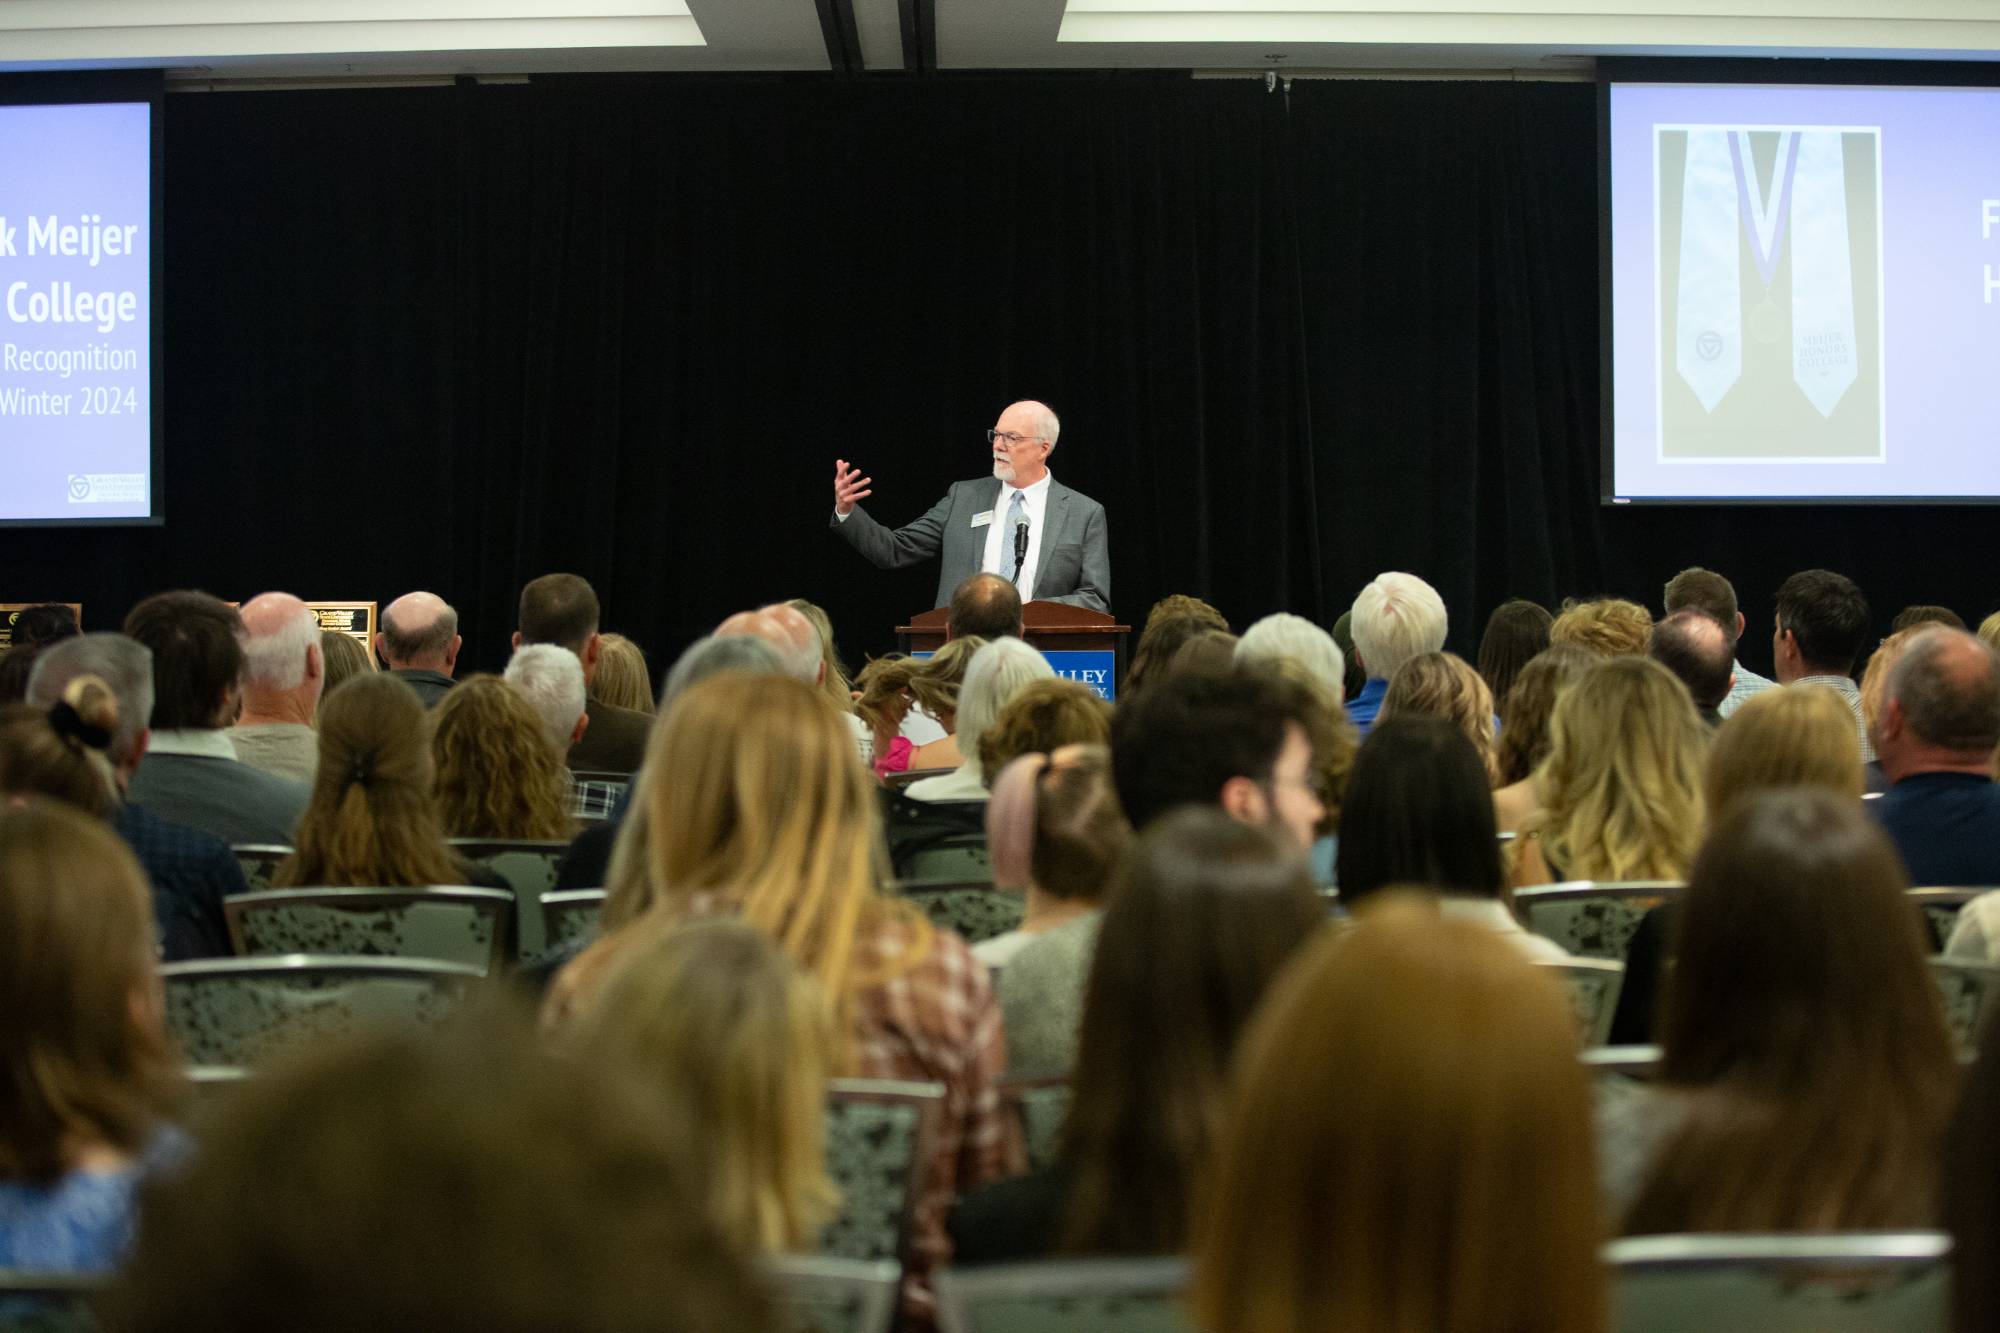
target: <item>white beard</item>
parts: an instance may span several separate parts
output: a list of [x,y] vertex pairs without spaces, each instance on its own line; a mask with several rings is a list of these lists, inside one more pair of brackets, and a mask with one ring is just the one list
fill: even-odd
[[1014,478],[1015,472],[1011,463],[996,460],[993,466],[993,475],[998,479],[1004,482],[1011,482]]

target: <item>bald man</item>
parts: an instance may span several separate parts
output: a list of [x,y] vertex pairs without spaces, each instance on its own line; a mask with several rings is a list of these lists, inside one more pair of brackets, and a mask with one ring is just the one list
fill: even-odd
[[269,774],[310,784],[316,776],[318,749],[314,720],[325,683],[318,617],[300,599],[285,592],[267,592],[251,599],[239,609],[246,635],[243,645],[246,660],[241,713],[227,734],[239,760]]
[[427,708],[435,706],[454,685],[453,674],[462,643],[456,610],[435,594],[418,590],[395,599],[381,612],[380,630],[374,638],[376,654],[392,674],[415,689]]
[[1010,404],[986,433],[991,450],[991,476],[955,483],[927,514],[900,529],[888,530],[861,508],[858,501],[872,494],[872,481],[845,460],[835,460],[833,529],[879,568],[899,568],[942,555],[936,605],[944,607],[959,584],[976,573],[993,573],[1015,584],[1022,600],[1056,601],[1109,613],[1110,581],[1106,518],[1103,505],[1055,481],[1046,464],[1060,433],[1060,421],[1046,404],[1030,400]]
[[[827,667],[817,630],[804,614],[782,601],[727,617],[713,632],[714,639],[741,636],[755,637],[777,650],[785,675],[817,687],[824,683]],[[873,761],[873,736],[869,726],[848,707],[841,715],[855,737],[857,751],[864,762]]]

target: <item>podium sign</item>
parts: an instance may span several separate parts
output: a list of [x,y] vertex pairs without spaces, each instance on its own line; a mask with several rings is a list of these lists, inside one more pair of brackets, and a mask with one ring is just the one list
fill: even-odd
[[1089,687],[1105,700],[1116,702],[1116,652],[1107,650],[1082,651],[1044,650],[1042,654],[1054,670],[1057,676],[1077,681]]
[[0,603],[0,652],[12,647],[14,621],[21,612],[35,606],[48,605],[63,605],[70,609],[80,628],[82,620],[80,603],[29,602],[25,603]]

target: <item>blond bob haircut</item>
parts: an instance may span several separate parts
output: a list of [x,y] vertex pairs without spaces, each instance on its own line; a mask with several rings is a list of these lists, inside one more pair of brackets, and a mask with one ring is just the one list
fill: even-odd
[[1559,695],[1550,720],[1548,756],[1535,774],[1542,805],[1523,823],[1522,834],[1539,840],[1549,868],[1572,880],[1683,879],[1702,838],[1705,820],[1702,786],[1711,733],[1696,713],[1685,686],[1662,665],[1646,657],[1617,657],[1598,664]]
[[1863,766],[1852,713],[1838,694],[1826,686],[1801,684],[1786,688],[1762,691],[1745,701],[1716,733],[1708,764],[1705,798],[1711,822],[1718,821],[1734,803],[1750,793],[1767,788],[1806,786],[1822,787],[1858,801],[1864,790]]
[[[709,911],[729,911],[776,939],[787,955],[823,985],[838,1007],[844,1033],[853,994],[913,968],[927,955],[931,938],[927,922],[908,905],[885,898],[877,887],[890,879],[872,775],[860,764],[849,729],[812,685],[785,678],[727,672],[698,682],[678,698],[654,727],[631,807],[612,856],[602,923],[609,934],[654,913],[678,920]],[[871,966],[857,961],[859,946],[889,924],[901,922],[911,932],[911,944],[891,959]]]
[[885,728],[901,720],[891,705],[914,704],[940,723],[949,732],[954,731],[961,689],[970,661],[988,641],[976,635],[948,640],[927,660],[894,653],[867,663],[856,680],[862,695],[853,708],[876,728]]
[[621,634],[605,633],[600,635],[600,654],[595,671],[587,684],[588,696],[604,704],[650,714],[657,711],[650,673],[644,652],[635,642]]
[[766,935],[734,918],[708,918],[686,923],[647,923],[630,943],[571,1029],[579,1047],[594,1058],[618,1063],[660,1084],[661,1096],[676,1101],[710,1162],[710,1209],[728,1236],[747,1251],[778,1252],[808,1250],[838,1197],[824,1166],[824,1105],[834,1043],[832,1007],[820,986],[793,965]]
[[1601,599],[1581,602],[1571,599],[1565,601],[1550,630],[1550,644],[1571,644],[1605,657],[1645,654],[1653,624],[1650,612],[1639,604],[1621,599]]
[[139,1153],[178,1098],[179,1075],[163,1026],[155,962],[155,927],[147,878],[125,843],[100,821],[58,803],[30,798],[17,807],[0,807],[0,1015],[0,1180],[46,1185],[70,1170],[77,1149],[102,1145],[129,1154]]
[[1429,716],[1445,721],[1463,733],[1472,743],[1487,774],[1489,787],[1497,780],[1494,702],[1490,687],[1471,665],[1451,652],[1423,653],[1406,661],[1390,680],[1378,715],[1384,719],[1395,716]]
[[1353,930],[1312,943],[1275,983],[1238,1047],[1221,1145],[1194,1229],[1192,1310],[1208,1333],[1319,1333],[1343,1328],[1382,1333],[1602,1333],[1608,1320],[1587,1081],[1577,1058],[1574,1017],[1563,989],[1492,931],[1469,922],[1441,920],[1425,901],[1396,892],[1361,912]]
[[515,686],[492,674],[478,674],[450,689],[432,711],[436,804],[447,836],[490,839],[568,839],[575,832],[560,753],[550,746],[542,716]]

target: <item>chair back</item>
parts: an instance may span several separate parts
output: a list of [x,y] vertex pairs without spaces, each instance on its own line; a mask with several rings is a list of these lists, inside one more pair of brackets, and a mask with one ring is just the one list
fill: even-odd
[[1012,1112],[1019,1125],[1029,1170],[1040,1170],[1053,1165],[1060,1152],[1061,1131],[1071,1103],[1071,1085],[1065,1076],[1009,1079],[999,1085],[998,1093],[1004,1108]]
[[938,927],[954,931],[973,945],[1018,928],[1024,918],[1025,900],[1021,893],[997,888],[988,880],[940,880],[904,880],[894,886],[895,894],[914,903]]
[[2000,966],[1960,959],[1934,958],[1927,960],[1940,990],[1948,1029],[1956,1046],[1969,1054],[1977,1049],[1979,1037],[1991,1015],[1996,999],[2000,999]]
[[1941,1333],[1949,1327],[1948,1236],[1936,1232],[1754,1235],[1678,1235],[1631,1238],[1612,1242],[1603,1252],[1612,1272],[1614,1327],[1619,1333],[1684,1333],[1688,1330],[1759,1333]]
[[269,888],[278,865],[295,852],[292,847],[273,844],[234,844],[231,849],[239,865],[249,890],[256,891]]
[[1194,1333],[1194,1325],[1182,1305],[1189,1278],[1185,1259],[1167,1258],[1067,1260],[995,1265],[940,1272],[936,1282],[941,1333]]
[[264,891],[226,897],[223,908],[238,955],[311,954],[435,959],[467,965],[494,976],[503,963],[514,899],[510,893],[484,888],[440,886],[414,889],[308,888]]
[[956,770],[950,768],[921,768],[889,773],[883,777],[884,786],[899,790],[915,782],[929,778],[945,776]]
[[834,1080],[830,1085],[826,1116],[826,1166],[840,1193],[839,1211],[822,1233],[818,1252],[825,1257],[870,1261],[904,1261],[923,1173],[941,1123],[943,1088],[941,1084],[879,1080]]
[[1624,976],[1624,963],[1605,959],[1578,957],[1562,961],[1542,962],[1538,966],[1559,975],[1568,987],[1578,1022],[1582,1044],[1585,1048],[1600,1047],[1608,1040]]
[[1907,895],[1922,916],[1932,954],[1942,953],[1955,927],[1960,910],[1973,899],[1994,890],[1968,887],[1924,887],[1911,889]]
[[902,1267],[891,1261],[868,1261],[788,1254],[768,1258],[766,1266],[797,1333],[888,1333],[897,1306]]
[[454,851],[462,857],[485,863],[505,880],[514,892],[519,958],[526,963],[540,959],[546,952],[546,932],[540,909],[540,895],[555,890],[557,867],[570,844],[559,840],[453,839],[448,840]]
[[433,1023],[445,1015],[481,975],[476,968],[439,961],[287,954],[279,957],[193,961],[162,966],[168,1026],[190,1064],[252,1068],[281,1052],[316,1045],[374,1025]]
[[1615,1075],[1642,1081],[1650,1081],[1656,1074],[1661,1057],[1661,1048],[1656,1045],[1621,1045],[1617,1046],[1601,1046],[1585,1050],[1580,1057],[1587,1070],[1595,1077]]
[[0,1269],[0,1333],[95,1333],[100,1326],[90,1305],[109,1280],[104,1275],[30,1270]]
[[599,931],[606,890],[599,888],[543,893],[539,899],[545,934],[544,956],[552,955],[594,937]]
[[1517,890],[1514,894],[1514,912],[1528,930],[1558,942],[1573,956],[1624,961],[1631,939],[1646,913],[1679,895],[1686,887],[1681,881],[1634,881],[1614,882],[1577,881]]
[[985,833],[951,835],[937,839],[925,846],[909,850],[897,860],[898,874],[905,879],[992,880],[991,860]]

